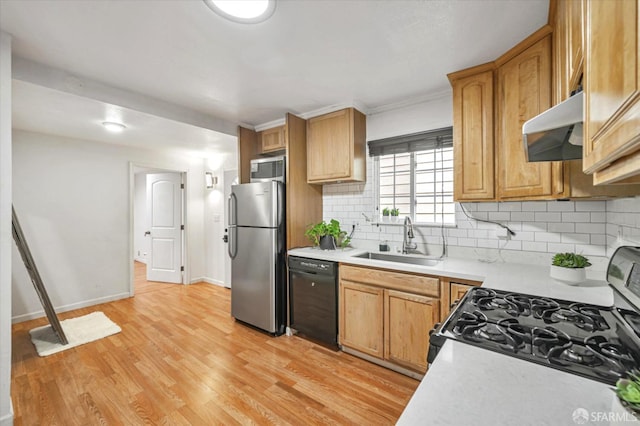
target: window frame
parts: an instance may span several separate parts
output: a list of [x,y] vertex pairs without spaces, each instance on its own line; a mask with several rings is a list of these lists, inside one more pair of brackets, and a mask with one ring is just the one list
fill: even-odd
[[[456,200],[451,201],[454,207],[454,223],[446,223],[441,220],[437,222],[415,222],[417,206],[416,175],[417,163],[416,154],[426,151],[419,151],[409,152],[410,156],[410,217],[414,225],[429,227],[442,227],[457,228],[457,223],[455,214],[456,208],[455,209]],[[385,225],[403,225],[403,223],[380,222],[380,218],[382,214],[380,207],[380,160],[381,156],[374,156],[373,172],[374,176],[374,195],[376,222]],[[434,215],[441,219],[444,213]],[[455,173],[452,180],[455,179]],[[434,195],[434,202],[436,198]]]

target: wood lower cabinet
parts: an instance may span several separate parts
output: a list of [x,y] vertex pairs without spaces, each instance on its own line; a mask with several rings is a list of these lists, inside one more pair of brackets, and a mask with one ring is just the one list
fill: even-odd
[[286,148],[285,130],[285,126],[279,126],[274,128],[268,129],[258,132],[258,142],[261,148],[262,153],[266,153],[283,150]]
[[623,182],[640,182],[640,43],[639,38],[640,0],[613,0],[603,1],[587,0],[585,4],[585,110],[583,158],[583,168],[586,173],[594,173],[594,183],[599,184]]
[[409,293],[392,290],[384,290],[384,359],[422,373],[426,372],[427,367],[426,356],[429,345],[429,336],[428,332],[438,320],[440,315],[440,301],[436,299]]
[[341,344],[381,359],[384,355],[383,345],[384,307],[384,290],[378,287],[360,284],[341,280],[340,285],[339,333]]
[[450,299],[453,304],[458,301],[465,295],[467,291],[474,287],[473,285],[462,284],[456,283],[451,282],[450,287]]
[[390,365],[398,366],[407,371],[423,374],[427,369],[426,359],[429,343],[429,332],[440,318],[440,284],[438,278],[413,274],[340,264],[339,341],[343,348],[351,349],[378,359]]

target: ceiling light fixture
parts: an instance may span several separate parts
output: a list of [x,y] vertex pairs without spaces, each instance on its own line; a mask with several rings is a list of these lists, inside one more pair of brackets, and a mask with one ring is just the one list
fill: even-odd
[[102,122],[102,124],[109,132],[119,133],[121,132],[127,127],[123,124],[115,122],[105,121],[106,122]]
[[234,22],[251,24],[265,21],[275,12],[275,0],[203,0],[206,5],[216,13],[221,16]]

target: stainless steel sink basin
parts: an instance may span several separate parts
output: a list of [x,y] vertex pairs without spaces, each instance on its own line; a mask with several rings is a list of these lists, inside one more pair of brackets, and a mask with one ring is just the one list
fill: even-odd
[[397,254],[390,254],[374,252],[366,252],[359,255],[355,255],[354,257],[367,259],[387,261],[391,262],[411,264],[427,266],[435,266],[441,261],[437,259],[416,256]]

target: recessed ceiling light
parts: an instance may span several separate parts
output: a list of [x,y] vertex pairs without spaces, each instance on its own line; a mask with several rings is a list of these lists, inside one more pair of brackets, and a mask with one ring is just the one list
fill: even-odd
[[126,127],[126,126],[120,123],[106,121],[101,124],[108,130],[108,131],[116,133],[122,132]]
[[203,0],[208,7],[221,16],[232,21],[240,23],[257,23],[262,22],[269,18],[273,13],[275,9],[275,0]]

